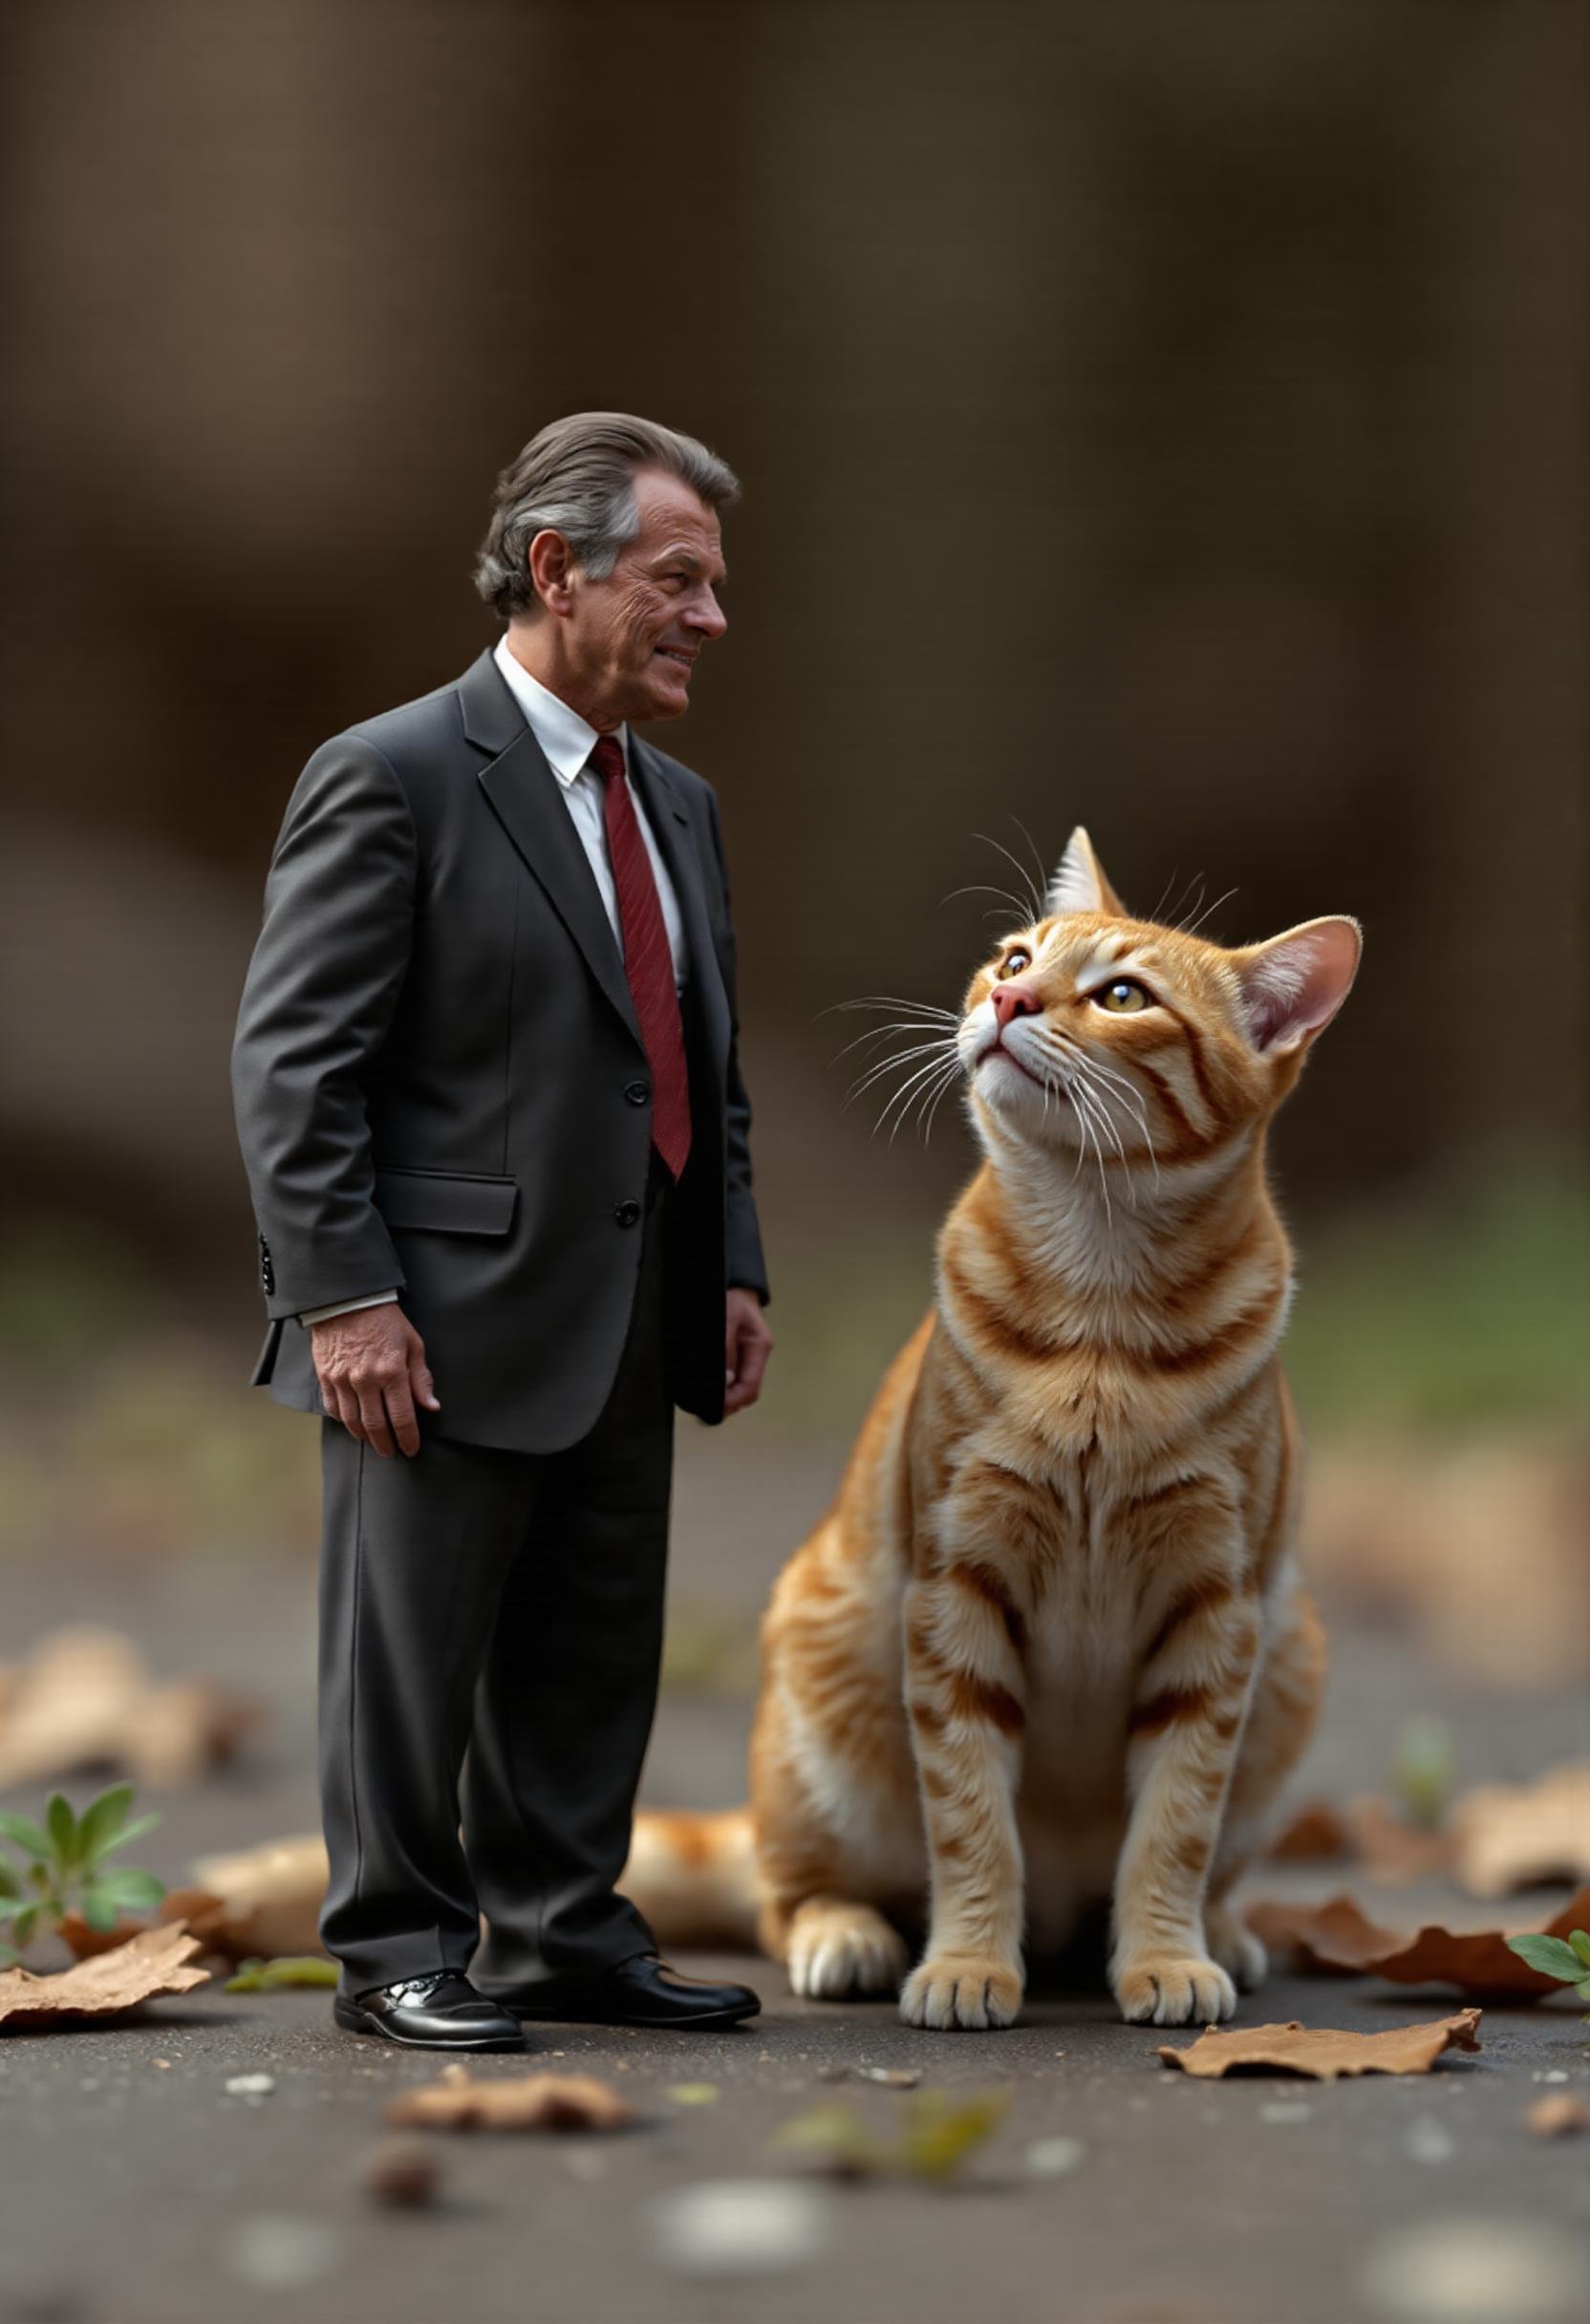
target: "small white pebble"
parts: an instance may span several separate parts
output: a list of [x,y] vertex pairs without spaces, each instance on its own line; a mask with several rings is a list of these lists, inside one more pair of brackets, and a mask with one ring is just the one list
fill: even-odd
[[1454,2151],[1454,2142],[1450,2133],[1431,2117],[1422,2116],[1414,2120],[1404,2141],[1405,2151],[1412,2161],[1425,2164],[1439,2164],[1449,2161]]
[[276,2085],[273,2076],[261,2073],[233,2076],[227,2079],[225,2086],[227,2094],[246,2097],[262,2097],[273,2091]]
[[1580,2312],[1586,2249],[1579,2237],[1547,2220],[1465,2215],[1430,2216],[1372,2240],[1359,2268],[1360,2292],[1372,2316],[1422,2324],[1518,2324],[1536,2319],[1545,2324]]
[[1541,2077],[1547,2083],[1559,2084],[1566,2083],[1570,2077],[1565,2070],[1548,2070]]
[[654,2199],[648,2207],[655,2249],[663,2266],[681,2274],[710,2276],[751,2276],[780,2271],[807,2263],[819,2255],[829,2240],[831,2205],[817,2189],[804,2184],[767,2181],[722,2181],[698,2184]]
[[1033,2141],[1026,2150],[1027,2168],[1037,2177],[1063,2177],[1076,2169],[1085,2158],[1086,2151],[1085,2142],[1078,2138],[1055,2137]]
[[338,2262],[345,2239],[338,2230],[317,2220],[299,2216],[262,2214],[236,2222],[226,2234],[226,2263],[230,2273],[242,2281],[271,2292],[298,2290],[329,2274]]

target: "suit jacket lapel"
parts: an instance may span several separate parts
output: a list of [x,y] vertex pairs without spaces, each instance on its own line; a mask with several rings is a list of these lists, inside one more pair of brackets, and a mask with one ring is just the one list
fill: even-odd
[[466,734],[476,745],[496,753],[478,777],[486,799],[519,853],[566,924],[598,984],[639,1042],[640,1036],[619,950],[587,857],[556,777],[491,658],[485,653],[459,684]]
[[719,1062],[727,1054],[729,1036],[728,1011],[706,911],[699,862],[690,832],[689,818],[667,771],[655,753],[630,730],[630,772],[672,879],[683,924],[690,973],[684,995],[685,1006],[698,1008],[711,1056]]

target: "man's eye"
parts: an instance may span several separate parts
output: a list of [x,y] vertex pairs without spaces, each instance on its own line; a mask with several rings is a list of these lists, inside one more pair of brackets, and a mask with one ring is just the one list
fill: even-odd
[[1118,979],[1095,992],[1092,997],[1098,1006],[1111,1013],[1132,1013],[1153,1005],[1150,995],[1141,984],[1129,979]]
[[1023,949],[1016,948],[1003,958],[998,973],[1002,978],[1022,972],[1031,965],[1031,955]]

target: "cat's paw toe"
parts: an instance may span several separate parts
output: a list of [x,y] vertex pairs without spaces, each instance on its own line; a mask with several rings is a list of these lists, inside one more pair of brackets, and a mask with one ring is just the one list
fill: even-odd
[[1240,1991],[1253,1991],[1261,1985],[1268,1971],[1268,1957],[1264,1946],[1236,1913],[1212,1910],[1206,1921],[1206,1936],[1210,1956],[1227,1972]]
[[1022,1983],[1020,1972],[995,1960],[964,1955],[943,1955],[927,1958],[907,1979],[900,1999],[900,2014],[906,2023],[934,2030],[980,2029],[1010,2026],[1018,2015],[1022,1998]]
[[907,1948],[893,1928],[870,1907],[835,1905],[803,1911],[791,1930],[786,1960],[792,1991],[801,1997],[832,2000],[897,1990],[907,1965]]
[[1152,2022],[1159,2025],[1214,2024],[1232,2017],[1236,2008],[1235,1990],[1228,1971],[1214,1961],[1195,1954],[1132,1956],[1117,1967],[1112,1976],[1112,1988],[1124,2017],[1129,2022]]

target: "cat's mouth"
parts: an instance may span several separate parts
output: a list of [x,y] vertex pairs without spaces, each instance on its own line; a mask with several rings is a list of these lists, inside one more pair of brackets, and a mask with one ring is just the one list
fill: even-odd
[[997,1037],[984,1050],[978,1062],[980,1066],[995,1058],[1003,1059],[1036,1086],[1046,1090],[1061,1086],[1053,1084],[1025,1065],[1017,1054]]

